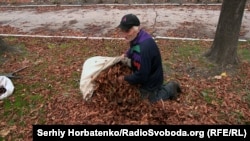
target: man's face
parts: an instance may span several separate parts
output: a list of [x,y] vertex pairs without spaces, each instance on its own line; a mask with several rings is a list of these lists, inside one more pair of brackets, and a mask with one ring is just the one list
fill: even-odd
[[129,42],[133,40],[134,40],[137,35],[138,31],[136,30],[134,29],[136,28],[131,27],[133,28],[131,28],[128,30],[121,30],[122,35],[125,39],[128,43]]

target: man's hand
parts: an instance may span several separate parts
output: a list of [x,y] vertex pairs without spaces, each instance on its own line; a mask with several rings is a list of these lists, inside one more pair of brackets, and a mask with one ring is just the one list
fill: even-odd
[[127,54],[122,54],[121,57],[122,57],[121,62],[125,65],[129,67],[131,67],[131,59],[130,59],[125,55]]
[[126,57],[126,54],[122,54],[121,57]]

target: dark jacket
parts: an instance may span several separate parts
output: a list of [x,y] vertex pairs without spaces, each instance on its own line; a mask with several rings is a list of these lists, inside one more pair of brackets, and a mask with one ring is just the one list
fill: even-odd
[[140,84],[142,88],[149,91],[153,91],[160,87],[163,83],[163,72],[161,56],[159,49],[157,45],[154,40],[148,33],[141,29],[137,36],[134,40],[130,42],[130,47],[127,52],[127,57],[131,59],[131,69],[132,69],[134,73],[128,76],[125,76],[125,79],[128,83],[133,84]]

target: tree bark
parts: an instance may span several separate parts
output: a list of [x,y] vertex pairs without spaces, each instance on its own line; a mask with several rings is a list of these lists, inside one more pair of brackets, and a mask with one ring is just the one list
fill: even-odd
[[8,46],[7,45],[1,37],[0,40],[0,56],[1,54],[2,53],[6,51]]
[[222,4],[220,16],[219,15],[219,20],[216,31],[214,40],[212,45],[210,49],[205,55],[207,59],[213,62],[222,66],[232,65],[236,65],[239,63],[239,59],[237,55],[237,50],[239,35],[240,30],[245,6],[246,4],[246,0],[224,0]]

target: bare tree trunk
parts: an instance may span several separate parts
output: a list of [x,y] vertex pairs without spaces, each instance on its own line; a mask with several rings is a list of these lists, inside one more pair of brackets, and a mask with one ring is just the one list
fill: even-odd
[[218,24],[216,31],[215,37],[212,45],[210,49],[205,55],[210,61],[220,65],[222,66],[233,65],[240,63],[237,55],[237,50],[239,35],[240,30],[245,6],[246,2],[246,0],[224,0],[222,4],[222,6]]
[[7,50],[8,45],[4,42],[2,38],[0,38],[0,55]]
[[5,59],[3,56],[2,58],[2,53],[3,55],[5,51],[6,52],[8,48],[8,46],[0,36],[0,66],[1,68],[1,64],[5,61]]

